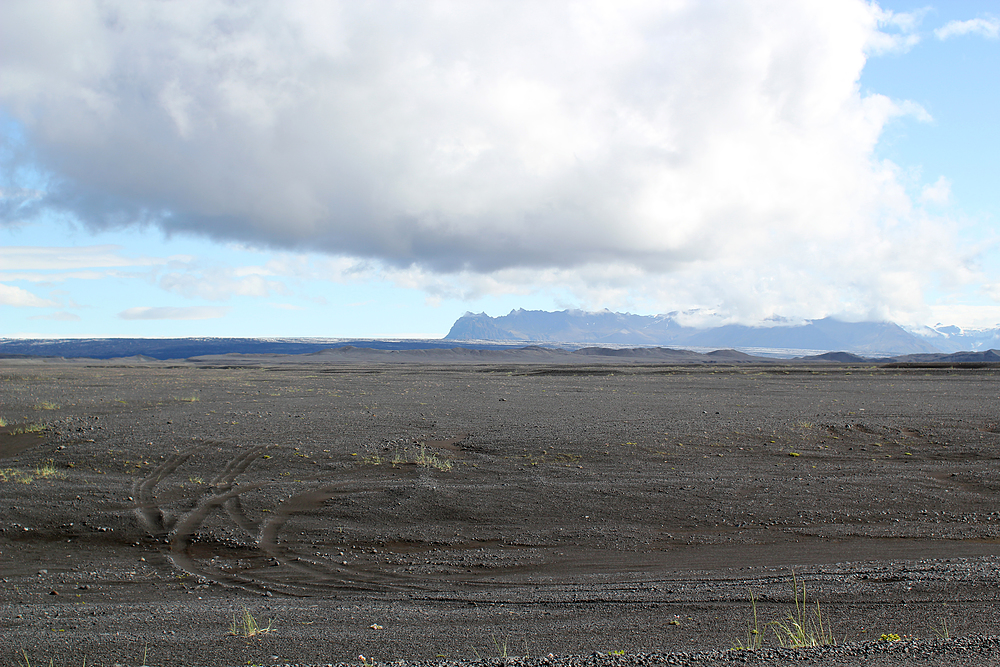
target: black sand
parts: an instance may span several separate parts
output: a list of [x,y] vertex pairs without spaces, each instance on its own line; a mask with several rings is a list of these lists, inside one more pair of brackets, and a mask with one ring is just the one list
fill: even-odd
[[[433,660],[518,655],[724,651],[744,636],[754,594],[762,623],[785,617],[792,607],[792,572],[821,609],[839,642],[877,640],[883,633],[922,637],[999,634],[1000,490],[1000,384],[993,366],[973,369],[755,365],[740,366],[296,363],[289,358],[224,367],[220,361],[124,364],[0,360],[0,544],[0,660],[60,665],[165,665],[310,664],[377,659]],[[228,635],[234,615],[247,610],[272,631],[251,639]],[[765,628],[765,645],[778,645],[773,630]]]

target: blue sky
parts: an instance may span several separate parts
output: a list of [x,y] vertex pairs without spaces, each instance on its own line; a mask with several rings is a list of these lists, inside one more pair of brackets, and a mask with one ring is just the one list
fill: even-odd
[[206,336],[436,337],[466,310],[501,315],[512,309],[606,308],[646,314],[685,311],[691,323],[758,322],[774,317],[888,319],[908,325],[1000,326],[1000,252],[998,238],[1000,163],[1000,12],[994,2],[779,2],[407,3],[54,3],[12,1],[0,12],[0,337]]

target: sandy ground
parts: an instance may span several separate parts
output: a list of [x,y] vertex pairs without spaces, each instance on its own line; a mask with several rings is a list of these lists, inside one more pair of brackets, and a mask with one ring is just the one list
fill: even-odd
[[[778,645],[770,622],[793,611],[792,573],[840,641],[877,639],[884,633],[915,636],[999,634],[1000,552],[998,368],[931,369],[830,366],[730,366],[479,364],[268,364],[258,359],[249,367],[202,362],[127,365],[0,360],[0,609],[0,658],[10,665],[27,655],[33,664],[215,665],[356,662],[360,654],[384,661],[529,655],[724,650],[745,637],[754,598],[766,645]],[[271,631],[253,638],[230,635],[233,618],[246,610]]]

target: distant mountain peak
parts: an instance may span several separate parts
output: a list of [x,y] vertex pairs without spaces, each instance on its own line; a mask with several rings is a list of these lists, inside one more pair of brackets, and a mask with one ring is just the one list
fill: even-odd
[[916,335],[891,322],[849,322],[830,317],[813,320],[794,320],[781,316],[773,316],[755,326],[728,324],[719,326],[697,327],[682,323],[692,319],[693,312],[674,312],[663,315],[636,315],[628,312],[618,313],[605,309],[590,312],[577,309],[558,311],[523,310],[512,309],[508,315],[493,318],[484,314],[459,317],[445,338],[449,340],[473,340],[555,342],[614,345],[671,346],[687,348],[732,348],[801,351],[806,354],[821,354],[825,352],[845,352],[857,355],[887,357],[903,354],[932,354],[941,352],[937,345],[937,339]]

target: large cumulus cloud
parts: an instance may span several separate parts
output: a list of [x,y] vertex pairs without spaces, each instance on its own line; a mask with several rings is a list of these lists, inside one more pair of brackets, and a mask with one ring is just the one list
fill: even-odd
[[29,176],[5,182],[7,222],[56,209],[95,227],[140,223],[258,245],[376,260],[389,269],[427,276],[559,275],[584,289],[611,290],[654,285],[650,298],[773,313],[780,302],[830,311],[840,302],[873,311],[892,303],[917,307],[930,272],[962,265],[944,227],[931,225],[906,194],[894,166],[874,160],[873,150],[887,121],[914,108],[858,89],[867,54],[893,41],[878,29],[890,16],[863,1],[797,2],[754,0],[619,2],[149,2],[6,2],[2,9],[0,103],[20,136],[3,151],[8,173]]

